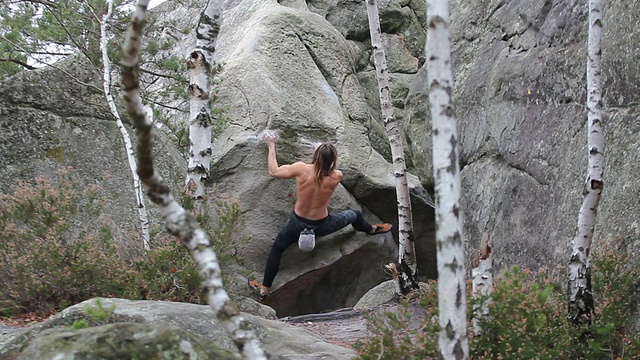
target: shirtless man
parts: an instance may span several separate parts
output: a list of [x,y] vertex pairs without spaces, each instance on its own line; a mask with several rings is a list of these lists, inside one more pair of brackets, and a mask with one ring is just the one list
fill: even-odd
[[261,301],[268,295],[274,279],[279,269],[281,256],[285,250],[297,241],[302,231],[306,229],[312,229],[316,236],[324,236],[337,231],[351,224],[356,231],[364,232],[370,235],[382,234],[391,230],[392,225],[387,223],[372,225],[365,221],[360,210],[347,210],[336,213],[329,214],[328,207],[331,196],[341,181],[343,175],[341,171],[335,169],[337,162],[337,150],[332,144],[324,143],[318,146],[313,154],[312,163],[297,162],[290,165],[278,165],[275,146],[275,136],[265,132],[264,139],[268,146],[268,168],[270,176],[281,179],[295,179],[297,198],[294,210],[276,237],[268,258],[262,284],[255,280],[249,281],[249,285],[259,292]]

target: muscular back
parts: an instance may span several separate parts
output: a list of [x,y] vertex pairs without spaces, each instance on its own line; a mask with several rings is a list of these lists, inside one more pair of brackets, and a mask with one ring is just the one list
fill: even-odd
[[325,176],[319,184],[316,180],[314,174],[314,169],[312,164],[308,164],[299,162],[291,165],[297,167],[297,171],[295,177],[297,197],[295,208],[296,215],[312,220],[317,220],[325,218],[328,214],[328,205],[332,195],[342,178],[342,172],[338,170],[333,170],[329,176]]

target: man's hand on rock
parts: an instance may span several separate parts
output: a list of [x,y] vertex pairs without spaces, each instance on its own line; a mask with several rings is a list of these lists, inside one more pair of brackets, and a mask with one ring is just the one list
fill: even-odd
[[267,130],[266,129],[263,133],[263,139],[267,145],[275,144],[275,143],[277,136],[273,133]]

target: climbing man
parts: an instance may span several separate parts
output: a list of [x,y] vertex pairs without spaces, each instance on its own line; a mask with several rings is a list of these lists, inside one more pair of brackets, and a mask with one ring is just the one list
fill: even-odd
[[311,164],[296,162],[292,164],[279,166],[276,157],[276,137],[266,130],[262,137],[268,146],[268,171],[271,176],[280,179],[295,179],[297,197],[294,210],[278,233],[272,246],[267,261],[262,285],[256,280],[249,280],[249,286],[258,292],[261,302],[268,295],[274,279],[279,269],[281,257],[284,251],[298,240],[298,245],[302,251],[311,251],[315,245],[315,236],[324,236],[337,231],[351,224],[356,231],[360,231],[372,235],[387,233],[391,230],[392,225],[387,223],[370,225],[363,217],[361,211],[352,209],[329,214],[328,205],[332,195],[342,179],[343,174],[340,170],[336,170],[337,160],[337,151],[334,145],[327,143],[322,143],[315,149]]

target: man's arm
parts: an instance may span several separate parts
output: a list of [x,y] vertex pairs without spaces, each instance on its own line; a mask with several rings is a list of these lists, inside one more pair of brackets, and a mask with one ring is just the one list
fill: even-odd
[[265,134],[264,139],[268,146],[268,157],[267,161],[269,174],[273,177],[283,179],[289,179],[294,178],[300,173],[299,169],[300,163],[295,163],[291,165],[285,165],[279,166],[277,161],[275,143],[275,137],[266,135]]

